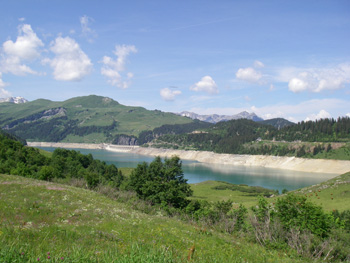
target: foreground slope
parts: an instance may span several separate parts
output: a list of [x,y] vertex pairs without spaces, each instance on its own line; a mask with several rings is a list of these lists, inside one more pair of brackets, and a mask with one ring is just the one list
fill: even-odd
[[238,237],[226,234],[222,234],[184,223],[178,220],[159,215],[148,215],[135,210],[128,205],[106,197],[101,194],[79,188],[9,175],[0,175],[0,213],[2,217],[0,223],[0,262],[34,262],[48,260],[68,262],[185,262],[190,255],[192,262],[295,262],[299,261],[293,254],[288,257],[285,253],[265,249],[258,245],[250,243]]

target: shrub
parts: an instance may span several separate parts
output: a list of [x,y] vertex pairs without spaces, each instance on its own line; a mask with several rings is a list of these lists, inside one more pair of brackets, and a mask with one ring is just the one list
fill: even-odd
[[276,203],[275,207],[276,211],[276,215],[279,219],[283,225],[286,230],[294,229],[307,230],[316,235],[321,237],[325,237],[327,236],[332,225],[332,217],[324,212],[322,208],[312,203],[307,201],[306,197],[302,196],[298,196],[293,194],[289,194],[284,198],[279,198]]
[[179,157],[175,156],[169,159],[165,159],[163,163],[160,157],[156,157],[149,165],[145,162],[139,165],[132,171],[127,188],[135,191],[140,198],[149,201],[153,204],[167,204],[176,208],[184,208],[188,203],[187,197],[192,196],[192,191],[190,187],[187,183],[187,179],[185,179],[182,168],[182,164]]

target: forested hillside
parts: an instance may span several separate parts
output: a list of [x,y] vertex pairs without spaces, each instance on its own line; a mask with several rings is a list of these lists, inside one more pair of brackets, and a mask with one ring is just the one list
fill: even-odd
[[278,129],[272,126],[243,119],[217,123],[216,125],[189,133],[179,134],[169,134],[161,136],[149,143],[154,147],[160,147],[211,151],[219,153],[250,154],[263,154],[285,156],[285,155],[303,157],[327,158],[340,159],[350,159],[350,118],[344,117],[336,120],[332,119],[325,119],[317,121],[301,122],[295,125],[291,125]]
[[[191,119],[175,115],[176,114],[162,112],[157,110],[151,111],[141,107],[131,107],[122,105],[115,101],[109,98],[91,95],[91,96],[73,98],[62,102],[54,102],[47,100],[38,100],[21,104],[3,103],[0,104],[0,127],[9,132],[31,141],[66,142],[95,143],[107,143],[118,142],[119,135],[134,137],[138,137],[141,132],[147,130],[151,130],[166,124],[184,124],[193,122]],[[135,140],[122,140],[130,142],[137,143]]]

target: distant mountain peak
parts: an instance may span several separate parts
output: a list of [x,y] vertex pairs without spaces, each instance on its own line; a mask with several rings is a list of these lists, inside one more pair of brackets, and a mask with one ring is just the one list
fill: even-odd
[[212,123],[216,123],[222,121],[227,121],[237,119],[249,119],[255,121],[263,121],[263,119],[259,117],[254,113],[250,113],[246,111],[241,112],[235,115],[220,115],[216,114],[208,115],[202,115],[191,112],[185,111],[182,112],[177,114],[181,116],[188,117],[192,119],[197,119],[203,121]]
[[0,103],[7,102],[17,104],[19,104],[28,102],[29,101],[22,97],[10,97],[8,98],[0,98]]

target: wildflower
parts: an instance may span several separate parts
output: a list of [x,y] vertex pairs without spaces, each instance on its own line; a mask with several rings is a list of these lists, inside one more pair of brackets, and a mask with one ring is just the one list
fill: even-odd
[[40,258],[38,256],[37,261],[40,261]]
[[47,255],[50,255],[50,252],[47,252]]
[[64,257],[61,257],[61,260],[64,260]]

